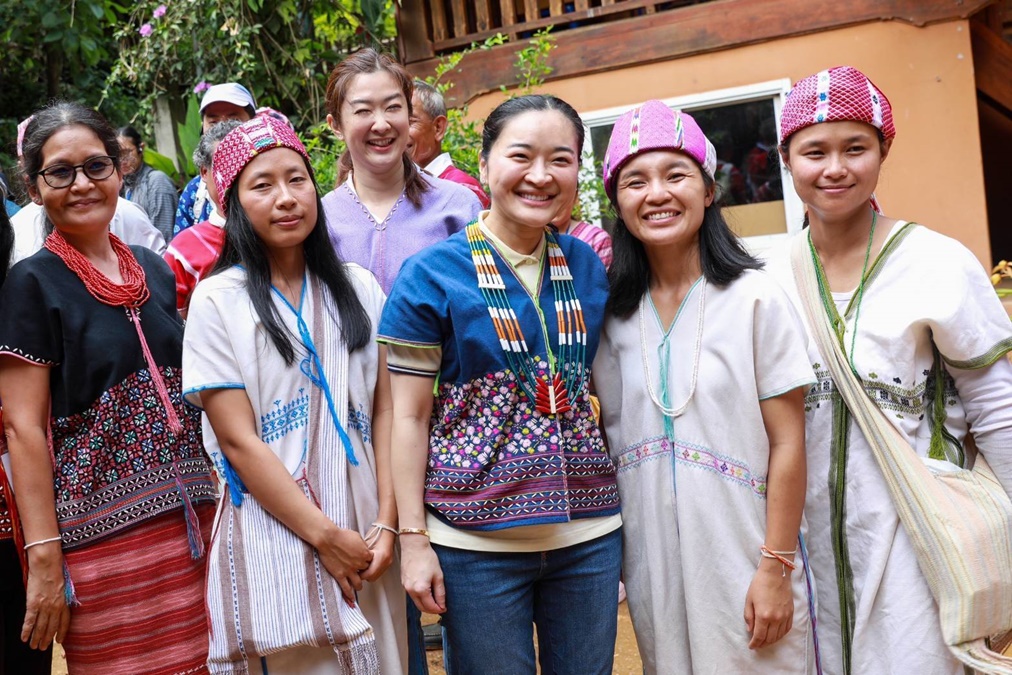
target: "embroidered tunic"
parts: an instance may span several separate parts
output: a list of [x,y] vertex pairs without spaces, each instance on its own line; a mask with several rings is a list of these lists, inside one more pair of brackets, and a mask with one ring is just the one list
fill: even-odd
[[[869,271],[861,303],[853,359],[866,390],[921,456],[928,457],[934,428],[948,460],[965,466],[962,444],[970,422],[978,443],[1007,491],[1012,490],[1012,398],[1008,363],[998,362],[1012,347],[1012,327],[977,259],[961,244],[925,228],[899,222]],[[811,564],[817,578],[819,634],[825,672],[862,674],[963,673],[963,668],[946,649],[940,630],[938,610],[895,509],[880,470],[865,439],[843,403],[813,341],[809,341],[809,357],[819,381],[807,398],[808,489],[806,503]],[[772,266],[797,307],[801,307],[786,252]],[[833,294],[847,325],[845,344],[850,355],[857,303],[847,311],[851,293]],[[980,369],[989,366],[986,379],[998,378],[987,395]],[[940,411],[944,429],[932,419]]]
[[[551,417],[540,413],[518,383],[518,374],[510,369],[478,284],[466,233],[461,232],[407,260],[385,307],[379,341],[414,347],[439,347],[443,355],[438,372],[415,373],[439,378],[430,427],[429,452],[424,501],[428,509],[458,529],[495,530],[518,526],[567,522],[571,520],[617,514],[620,508],[613,470],[592,412],[588,395],[589,365],[595,354],[608,290],[603,266],[590,247],[570,237],[559,237],[559,243],[575,278],[588,334],[585,380],[579,392],[570,392],[571,411]],[[546,337],[555,349],[561,329],[557,324],[554,290],[543,262],[537,304],[502,256],[492,249],[506,286],[505,292],[523,330],[538,378],[548,374]]]
[[[295,308],[276,291],[272,297],[289,334],[302,337],[293,365],[286,364],[269,339],[245,289],[245,271],[237,267],[204,279],[193,293],[184,345],[184,385],[188,402],[200,406],[200,390],[232,388],[245,390],[258,422],[260,435],[304,490],[337,525],[366,534],[379,509],[372,441],[372,409],[379,353],[374,343],[349,354],[338,337],[337,315],[325,285],[307,274],[301,304]],[[338,583],[323,570],[317,555],[301,558],[311,548],[260,506],[231,469],[205,416],[204,421],[205,446],[222,476],[228,477],[230,498],[222,500],[209,556],[207,603],[212,632],[211,673],[241,673],[255,646],[257,654],[272,652],[265,665],[269,672],[285,672],[283,664],[297,664],[303,674],[308,664],[318,664],[313,673],[406,673],[405,602],[396,561],[377,582],[366,583],[353,610],[342,600]],[[312,336],[337,413],[349,436],[357,466],[350,465],[323,389],[308,376],[308,354],[301,326]],[[372,275],[355,264],[348,268],[375,332],[385,297]],[[291,635],[325,624],[339,650],[328,646],[291,648]]]
[[99,303],[60,258],[45,248],[13,267],[0,294],[0,352],[50,367],[51,427],[57,516],[65,550],[82,546],[97,538],[115,534],[154,516],[183,507],[187,497],[192,503],[214,501],[216,495],[203,452],[198,414],[182,402],[180,364],[182,329],[175,306],[173,276],[158,255],[142,247],[130,247],[145,272],[151,297],[140,309],[141,325],[154,358],[159,367],[184,430],[179,438],[169,431],[160,399],[147,367],[138,336],[124,308]]
[[469,223],[474,221],[480,209],[479,199],[464,186],[422,175],[431,187],[421,197],[421,206],[417,209],[403,193],[384,220],[378,223],[360,201],[354,191],[351,177],[321,199],[331,238],[342,260],[356,263],[369,270],[375,275],[385,293],[390,293],[393,283],[405,260],[422,249],[464,229]]
[[[814,653],[804,566],[800,550],[793,575],[794,621],[789,635],[772,646],[751,652],[743,616],[746,594],[757,567],[766,530],[766,485],[770,448],[758,402],[814,382],[806,356],[800,322],[784,294],[763,272],[748,271],[725,289],[706,284],[697,384],[689,400],[699,324],[701,281],[692,286],[669,329],[663,328],[648,294],[641,300],[642,328],[639,311],[624,319],[608,316],[594,368],[603,421],[618,474],[624,529],[624,580],[639,647],[646,673],[814,673]],[[648,393],[645,368],[658,401],[673,409],[690,400],[683,415],[666,419]]]

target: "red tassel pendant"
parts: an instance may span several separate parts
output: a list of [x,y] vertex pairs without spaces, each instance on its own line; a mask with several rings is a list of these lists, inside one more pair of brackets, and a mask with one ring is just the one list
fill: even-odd
[[545,415],[561,414],[572,410],[566,389],[560,374],[556,373],[549,384],[546,379],[537,378],[535,389],[535,406],[538,411]]

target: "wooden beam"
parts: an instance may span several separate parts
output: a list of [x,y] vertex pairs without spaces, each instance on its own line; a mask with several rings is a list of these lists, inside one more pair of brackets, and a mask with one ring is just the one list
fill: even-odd
[[525,23],[534,21],[539,18],[538,4],[537,0],[524,0],[524,15]]
[[549,0],[549,15],[553,17],[560,17],[563,13],[563,5],[562,0]]
[[467,9],[464,3],[459,0],[450,0],[453,19],[453,36],[456,38],[467,37],[469,34],[467,16]]
[[586,11],[589,6],[588,0],[575,0],[574,5],[576,11]]
[[398,39],[399,53],[404,61],[408,63],[432,58],[434,54],[433,45],[428,34],[424,0],[402,0],[396,7],[396,21],[399,28],[398,33]]
[[489,30],[492,26],[490,19],[490,15],[489,0],[474,0],[476,24],[476,31],[481,32]]
[[[967,18],[995,0],[854,0],[821,4],[818,11],[812,11],[811,0],[714,0],[700,4],[558,32],[551,60],[553,71],[549,79],[560,79],[799,35],[881,20],[895,20],[917,26]],[[455,86],[448,93],[448,104],[459,105],[485,93],[518,84],[514,66],[516,53],[527,44],[522,41],[467,55],[453,79]],[[412,72],[424,76],[432,72],[438,61],[431,59],[408,65]],[[515,30],[525,30],[526,26],[520,23]]]
[[514,0],[500,0],[500,3],[502,22],[503,27],[513,26],[516,22],[516,12]]
[[[448,35],[443,0],[430,0],[432,25],[432,38],[433,42],[437,42],[445,40],[449,37]],[[400,23],[397,28],[400,30]]]
[[1007,114],[1012,114],[1012,45],[984,24],[971,21],[971,39],[976,88],[982,93],[1004,108]]

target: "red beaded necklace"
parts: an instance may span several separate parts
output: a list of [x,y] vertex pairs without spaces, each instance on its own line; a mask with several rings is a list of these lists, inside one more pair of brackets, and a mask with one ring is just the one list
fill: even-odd
[[101,303],[112,306],[121,306],[125,308],[129,319],[136,329],[148,368],[168,417],[170,430],[177,435],[182,431],[182,425],[171,402],[163,377],[153,358],[141,327],[139,309],[150,297],[144,270],[126,244],[112,233],[108,235],[113,250],[118,260],[118,267],[123,280],[123,284],[117,284],[100,272],[88,258],[66,241],[59,230],[54,230],[45,240],[44,246],[62,260],[70,270],[76,274],[90,294]]

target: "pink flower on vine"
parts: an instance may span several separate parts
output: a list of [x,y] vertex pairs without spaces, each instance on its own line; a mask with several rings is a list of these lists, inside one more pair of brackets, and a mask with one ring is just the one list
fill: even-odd
[[153,12],[153,16],[155,19],[160,18],[166,14],[167,9],[166,5],[162,4],[157,7]]
[[149,23],[145,23],[140,27],[139,32],[142,37],[146,37],[150,36],[153,32],[153,26]]
[[194,87],[193,92],[195,94],[199,94],[204,91],[205,91],[211,87],[209,83],[205,81],[201,81]]

